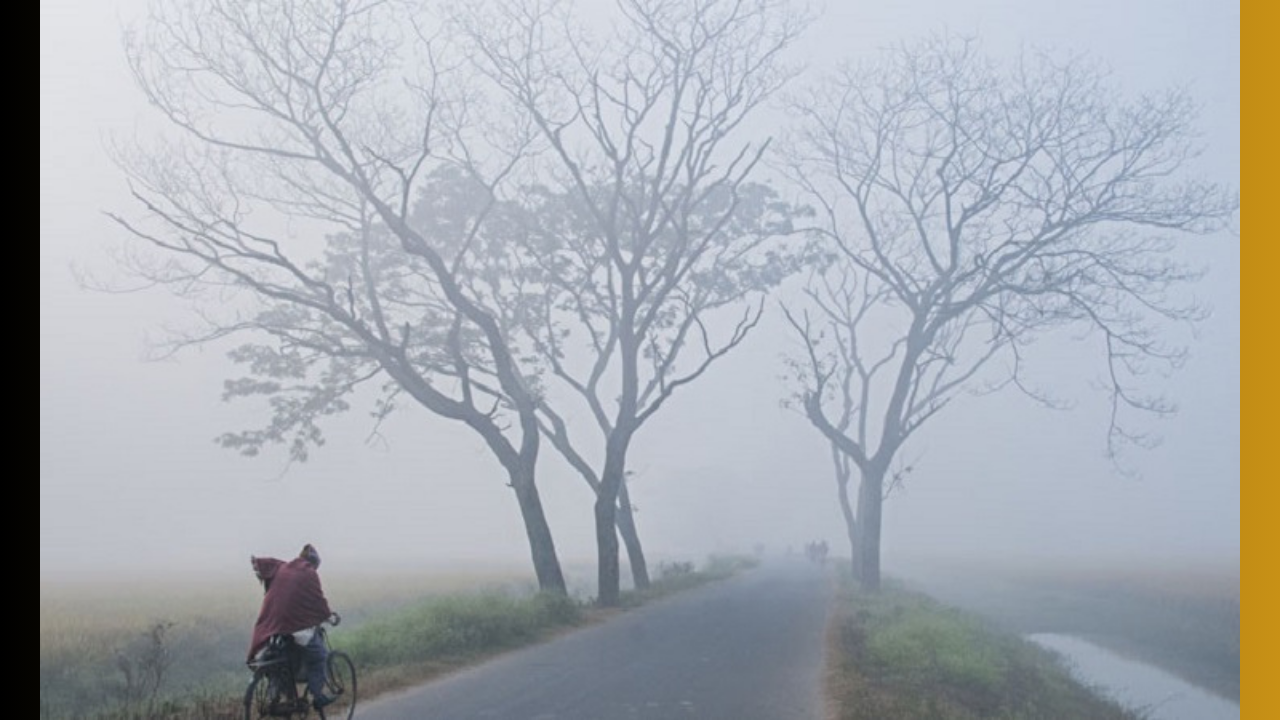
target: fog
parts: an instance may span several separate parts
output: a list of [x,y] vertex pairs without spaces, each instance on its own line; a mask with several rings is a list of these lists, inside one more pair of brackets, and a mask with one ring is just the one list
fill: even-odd
[[[282,451],[247,459],[216,445],[215,436],[260,422],[255,405],[221,401],[222,381],[237,372],[216,346],[161,361],[148,360],[167,327],[190,327],[190,310],[163,291],[110,294],[82,289],[76,271],[125,283],[111,255],[126,238],[102,212],[133,210],[126,182],[105,151],[111,137],[144,136],[157,121],[128,75],[121,43],[122,26],[145,11],[140,0],[41,2],[40,397],[40,558],[42,578],[245,570],[248,555],[291,555],[307,541],[319,547],[330,573],[369,567],[496,563],[529,573],[528,546],[506,475],[472,430],[411,407],[378,428],[361,407],[325,425],[327,440],[306,463],[290,463]],[[1170,377],[1148,376],[1148,388],[1170,394],[1179,412],[1144,426],[1164,439],[1152,450],[1132,450],[1123,458],[1138,473],[1122,475],[1105,455],[1108,404],[1096,386],[1105,371],[1093,343],[1066,335],[1039,342],[1030,361],[1034,378],[1074,404],[1069,411],[1051,411],[1016,393],[961,398],[927,425],[903,451],[915,470],[884,506],[884,571],[926,558],[1239,563],[1240,248],[1238,235],[1186,238],[1179,252],[1208,271],[1193,292],[1214,311],[1186,341],[1190,360]],[[628,463],[639,532],[652,559],[700,560],[710,553],[798,549],[824,537],[837,555],[848,553],[828,445],[800,413],[783,407],[782,355],[796,343],[771,304],[764,321],[742,346],[681,392],[640,432]],[[1239,187],[1239,7],[1204,0],[1058,3],[1004,0],[910,0],[893,3],[831,3],[801,44],[816,67],[940,29],[977,35],[995,53],[1034,45],[1088,53],[1109,65],[1118,84],[1133,92],[1184,84],[1200,104],[1205,155],[1195,165],[1207,176]],[[547,444],[543,447],[538,481],[558,551],[566,563],[594,561],[595,549],[590,490]]]

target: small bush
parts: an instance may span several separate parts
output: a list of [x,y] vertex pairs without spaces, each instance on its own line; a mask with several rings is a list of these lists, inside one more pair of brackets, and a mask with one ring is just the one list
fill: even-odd
[[704,565],[703,572],[709,575],[719,577],[726,577],[735,573],[750,569],[758,566],[760,562],[758,558],[746,555],[726,554],[715,554],[708,557]]
[[678,578],[688,576],[693,574],[695,570],[693,562],[664,562],[659,565],[658,577],[661,581],[669,581]]
[[164,684],[173,661],[172,652],[166,642],[166,635],[175,623],[168,621],[156,621],[143,635],[142,639],[121,650],[117,650],[115,655],[116,665],[123,677],[123,686],[121,690],[122,703],[126,713],[135,707],[147,706],[147,716],[152,716],[157,697]]

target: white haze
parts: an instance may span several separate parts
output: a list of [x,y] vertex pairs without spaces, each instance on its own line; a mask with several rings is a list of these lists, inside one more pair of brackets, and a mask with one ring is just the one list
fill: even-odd
[[[40,557],[42,578],[84,574],[242,570],[248,554],[292,554],[306,541],[319,546],[332,573],[365,565],[497,562],[531,573],[519,512],[500,468],[469,429],[412,409],[376,431],[360,410],[326,427],[329,442],[308,463],[290,467],[279,452],[248,460],[215,445],[215,435],[254,424],[253,408],[220,402],[221,381],[235,370],[219,351],[192,352],[159,364],[142,359],[165,325],[191,324],[186,309],[161,292],[111,296],[79,290],[71,264],[108,276],[117,273],[107,253],[123,239],[101,211],[132,210],[123,178],[103,151],[108,136],[137,133],[154,121],[125,71],[120,28],[144,10],[138,1],[50,0],[41,2],[40,401]],[[1224,235],[1186,240],[1185,256],[1210,270],[1194,292],[1215,311],[1191,342],[1190,362],[1170,379],[1149,378],[1180,404],[1179,415],[1150,425],[1166,442],[1128,458],[1142,473],[1137,479],[1119,476],[1104,457],[1107,404],[1092,387],[1101,370],[1095,346],[1066,337],[1040,345],[1036,377],[1078,403],[1070,413],[1045,410],[1018,394],[962,399],[935,420],[905,450],[917,469],[885,506],[885,570],[920,557],[1239,562],[1240,253],[1238,236]],[[632,454],[632,493],[642,538],[653,558],[700,559],[711,552],[798,548],[811,539],[826,538],[836,553],[847,552],[827,445],[799,414],[781,408],[780,353],[793,342],[774,315],[746,344],[668,404],[642,432]],[[803,44],[819,64],[941,29],[976,34],[995,53],[1027,44],[1087,52],[1112,66],[1117,83],[1136,91],[1184,83],[1203,105],[1204,173],[1239,186],[1239,6],[1206,0],[1066,3],[1017,0],[906,0],[888,3],[832,3]],[[595,558],[590,492],[545,444],[539,482],[558,550],[567,562]]]

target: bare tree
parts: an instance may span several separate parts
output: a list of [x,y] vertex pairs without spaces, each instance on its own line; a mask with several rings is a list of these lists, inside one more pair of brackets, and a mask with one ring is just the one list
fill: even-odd
[[1113,457],[1124,443],[1151,440],[1132,426],[1135,416],[1173,412],[1168,399],[1142,392],[1140,377],[1152,369],[1177,367],[1185,352],[1161,332],[1170,323],[1194,323],[1203,309],[1179,299],[1178,290],[1200,275],[1176,258],[1178,234],[1215,232],[1228,224],[1239,203],[1232,191],[1181,175],[1195,155],[1193,102],[1179,89],[1127,101],[1109,89],[1103,72],[1084,59],[1025,55],[1007,67],[990,61],[972,40],[938,37],[895,48],[873,63],[848,67],[793,105],[802,122],[788,159],[791,172],[819,212],[818,232],[828,244],[829,262],[813,272],[801,302],[787,307],[787,317],[803,342],[803,353],[793,358],[798,398],[808,419],[861,475],[856,517],[847,512],[858,577],[870,589],[880,584],[881,505],[897,474],[890,470],[907,440],[961,392],[1017,387],[1046,403],[1054,400],[1024,382],[1023,358],[1028,342],[1069,327],[1093,332],[1103,349],[1110,402],[1108,452]]
[[[497,203],[487,219],[486,230],[475,244],[468,272],[459,277],[476,297],[493,298],[489,306],[525,364],[538,372],[529,378],[538,402],[540,428],[595,494],[599,488],[599,474],[576,448],[569,434],[570,421],[556,409],[565,402],[549,395],[543,385],[548,347],[540,340],[542,332],[561,323],[561,313],[569,311],[556,299],[564,280],[552,269],[558,264],[550,260],[561,251],[566,237],[544,231],[564,209],[542,203],[522,204],[514,199]],[[644,589],[649,583],[643,548],[633,517],[633,509],[625,482],[618,493],[617,530],[628,550],[635,587]],[[465,218],[477,194],[484,196],[483,188],[471,188],[467,182],[453,182],[454,191],[437,195],[430,202],[432,215],[437,219]],[[476,386],[505,401],[495,382],[477,382]],[[469,359],[468,366],[476,366],[475,361]]]
[[[127,57],[138,85],[177,136],[170,143],[123,150],[117,155],[142,210],[140,218],[111,215],[150,251],[129,257],[131,270],[196,302],[204,328],[174,341],[175,349],[248,333],[255,339],[232,353],[251,375],[227,384],[227,394],[270,397],[274,416],[265,428],[223,436],[223,443],[252,454],[267,443],[289,442],[294,458],[305,459],[307,447],[322,441],[318,419],[346,409],[351,392],[377,378],[383,414],[402,396],[476,431],[505,470],[520,508],[540,588],[563,593],[566,587],[534,477],[540,442],[536,394],[491,306],[495,298],[475,294],[467,279],[471,254],[486,242],[485,226],[501,183],[525,154],[528,134],[483,109],[484,99],[471,91],[459,62],[423,29],[433,21],[410,3],[373,0],[234,0],[193,0],[155,5],[144,27],[126,36]],[[430,202],[449,192],[466,194],[471,204],[447,220],[433,214]]]
[[[786,270],[784,257],[764,253],[765,245],[785,221],[763,186],[749,182],[768,144],[739,140],[744,122],[793,74],[781,58],[802,27],[803,14],[775,0],[619,0],[612,30],[597,42],[564,4],[499,0],[459,18],[485,71],[542,136],[545,193],[526,195],[526,202],[540,202],[534,242],[556,236],[569,239],[542,256],[546,276],[556,281],[536,338],[553,376],[582,398],[601,435],[599,452],[585,453],[554,414],[544,414],[550,439],[596,487],[599,603],[612,606],[619,600],[619,558],[615,525],[631,444],[640,428],[678,388],[699,378],[714,362],[739,345],[759,320],[761,305],[750,301]],[[737,319],[718,332],[712,316],[740,309]],[[643,557],[632,557],[633,570],[643,570]],[[574,361],[584,348],[588,359],[580,365]]]
[[[520,321],[551,376],[561,380],[569,395],[581,398],[599,433],[599,443],[571,434],[571,422],[549,400],[541,408],[544,434],[598,494],[601,486],[603,453],[596,451],[596,463],[589,462],[590,450],[606,447],[617,420],[616,408],[608,408],[604,398],[619,382],[621,316],[609,258],[589,211],[572,192],[553,196],[532,188],[525,196],[525,274],[537,279],[538,292],[524,294],[527,313]],[[679,386],[698,378],[711,364],[741,342],[759,319],[760,306],[752,303],[735,316],[727,338],[714,341],[715,314],[769,288],[797,266],[797,258],[751,256],[750,249],[786,227],[790,213],[765,185],[740,185],[735,196],[707,197],[688,219],[690,228],[719,226],[718,233],[733,240],[721,246],[687,251],[685,279],[652,294],[660,308],[644,307],[653,317],[632,322],[646,345],[638,347],[636,417],[624,424],[638,430]],[[617,489],[617,528],[626,548],[635,586],[643,589],[649,582],[647,566],[633,516],[627,478],[632,474],[626,469]],[[654,248],[641,268],[670,260],[670,248]],[[694,366],[683,372],[675,361],[681,355]],[[656,243],[672,242],[672,238],[659,238]]]

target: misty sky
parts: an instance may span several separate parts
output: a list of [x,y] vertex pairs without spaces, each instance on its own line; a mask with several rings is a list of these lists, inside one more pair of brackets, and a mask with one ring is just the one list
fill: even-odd
[[[331,569],[366,562],[497,560],[527,569],[527,546],[505,475],[470,430],[413,408],[378,430],[358,411],[327,427],[329,442],[308,463],[290,467],[280,452],[248,460],[215,445],[215,435],[255,424],[253,409],[220,401],[221,382],[236,371],[218,350],[194,351],[160,363],[143,360],[166,325],[191,325],[185,308],[160,292],[111,295],[80,290],[70,266],[120,280],[109,253],[125,239],[102,211],[132,210],[123,177],[103,149],[111,137],[143,134],[154,118],[126,74],[120,28],[145,8],[141,0],[41,0],[40,560],[42,577],[89,570],[187,570],[196,566],[241,569],[248,554],[293,554],[305,541],[317,544]],[[1183,254],[1209,271],[1194,293],[1215,310],[1191,342],[1191,360],[1170,379],[1149,378],[1179,403],[1179,415],[1147,425],[1166,440],[1160,447],[1128,456],[1142,476],[1120,477],[1105,458],[1106,399],[1092,388],[1102,370],[1091,342],[1065,336],[1039,345],[1034,376],[1077,404],[1071,412],[1050,412],[1017,395],[961,399],[934,421],[904,451],[917,469],[885,508],[884,565],[924,555],[1187,558],[1239,558],[1240,253],[1238,236],[1187,238]],[[847,553],[827,445],[799,414],[782,409],[781,353],[792,341],[774,315],[741,348],[671,402],[644,428],[632,451],[632,495],[643,541],[654,558],[701,559],[709,552],[748,549],[758,541],[777,551],[825,536],[836,553]],[[1137,91],[1184,83],[1202,104],[1200,123],[1207,151],[1196,167],[1214,180],[1239,185],[1239,6],[1206,0],[1060,3],[1019,0],[904,0],[878,3],[833,3],[801,44],[816,67],[936,30],[977,34],[995,54],[1031,45],[1086,52],[1110,65],[1120,86]],[[545,443],[539,482],[558,549],[566,561],[595,558],[590,492]]]

